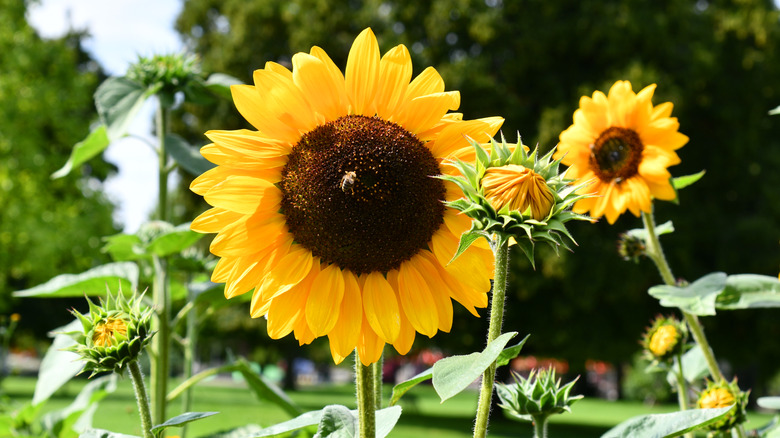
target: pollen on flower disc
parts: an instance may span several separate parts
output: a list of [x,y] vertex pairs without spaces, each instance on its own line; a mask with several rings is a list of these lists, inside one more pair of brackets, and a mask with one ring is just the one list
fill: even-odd
[[440,174],[438,163],[428,149],[413,135],[397,124],[373,117],[349,115],[320,126],[303,135],[290,154],[279,185],[283,195],[281,206],[289,230],[297,243],[305,247],[321,259],[357,273],[384,272],[394,269],[426,247],[433,234],[443,223],[445,189],[443,183],[433,176]]

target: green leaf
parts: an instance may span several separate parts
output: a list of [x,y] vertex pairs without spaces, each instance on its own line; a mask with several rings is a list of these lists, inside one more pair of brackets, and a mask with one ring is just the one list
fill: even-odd
[[[691,383],[708,375],[708,366],[703,352],[699,346],[695,345],[682,356],[682,360],[683,376],[687,382]],[[667,380],[672,387],[675,387],[677,381],[676,374],[677,369],[675,368],[667,373]]]
[[651,287],[648,292],[652,296],[660,300],[661,305],[667,307],[676,307],[686,312],[700,316],[711,315],[715,315],[715,302],[718,295],[723,291],[726,286],[727,274],[720,272],[715,272],[707,275],[697,280],[691,284],[685,287],[681,287],[662,285]]
[[97,429],[88,429],[83,432],[79,434],[79,438],[141,438],[141,437],[112,432],[107,430]]
[[89,381],[82,389],[72,403],[65,408],[47,413],[40,421],[50,429],[61,427],[61,430],[77,430],[91,427],[92,418],[97,408],[97,403],[108,395],[116,390],[118,378],[116,374],[111,374]]
[[209,76],[205,83],[206,88],[219,96],[229,100],[232,99],[232,94],[230,90],[230,86],[244,84],[239,80],[226,74],[220,73],[214,73]]
[[139,270],[136,264],[132,262],[118,262],[98,266],[80,274],[63,274],[53,278],[47,282],[29,289],[14,292],[13,295],[17,297],[42,297],[46,298],[59,297],[73,297],[94,296],[105,294],[107,284],[113,288],[118,284],[125,291],[136,290],[139,274]]
[[672,185],[675,190],[679,190],[693,184],[699,180],[703,177],[706,171],[703,170],[697,173],[673,178],[671,179]]
[[[336,405],[331,405],[321,410],[307,412],[291,420],[263,429],[255,434],[252,435],[255,437],[266,437],[275,436],[311,426],[319,424],[325,411]],[[395,425],[400,417],[401,413],[401,407],[397,406],[394,406],[376,411],[376,438],[383,438],[387,436]],[[350,410],[350,414],[356,418],[357,414],[357,410]],[[335,437],[339,435],[331,435]]]
[[156,425],[151,428],[151,432],[156,436],[160,436],[165,429],[169,427],[179,427],[191,422],[214,415],[220,412],[187,412],[172,418],[159,425]]
[[774,396],[776,397],[761,397],[757,399],[757,404],[761,407],[767,409],[780,410],[780,397]]
[[134,234],[124,234],[122,233],[102,238],[106,242],[101,251],[109,254],[114,261],[131,261],[151,257],[146,252],[140,238]]
[[447,357],[436,362],[433,367],[433,385],[442,402],[461,392],[482,374],[499,356],[510,339],[517,335],[517,331],[503,334],[488,344],[484,351],[465,355]]
[[623,437],[646,438],[676,437],[716,421],[727,414],[734,405],[722,408],[689,410],[665,414],[656,414],[634,417],[621,423],[604,434],[601,438],[619,438]]
[[315,438],[351,438],[357,435],[358,420],[347,407],[339,405],[326,406],[322,411],[322,416],[320,420]]
[[455,253],[452,258],[448,264],[454,261],[464,252],[478,239],[482,236],[481,235],[470,231],[468,231],[461,234],[458,247]]
[[[656,226],[655,230],[657,237],[665,234],[669,234],[674,232],[674,227],[672,221],[668,221],[660,225]],[[633,237],[639,238],[647,242],[648,236],[647,230],[643,228],[638,229],[633,229],[628,231],[627,234]]]
[[76,319],[70,323],[53,331],[55,335],[52,344],[46,352],[40,366],[33,397],[32,404],[37,405],[46,401],[61,387],[80,372],[84,364],[76,353],[64,349],[76,344],[76,341],[65,333],[82,330],[82,324]]
[[166,151],[177,163],[184,170],[193,175],[199,175],[216,166],[204,158],[199,152],[199,148],[191,145],[181,137],[175,134],[169,134],[165,136],[166,146]]
[[773,109],[768,112],[769,115],[775,115],[780,114],[780,106],[777,107]]
[[409,379],[394,386],[389,405],[391,406],[395,405],[405,393],[418,384],[424,381],[431,379],[433,374],[433,367],[426,370]]
[[729,310],[753,308],[769,308],[780,307],[780,280],[776,277],[753,274],[737,274],[728,276],[724,291],[717,297],[716,306],[719,309],[725,309]]
[[109,144],[105,126],[101,125],[90,132],[86,138],[74,145],[69,158],[65,165],[50,176],[53,179],[61,178],[69,174],[72,170],[77,168],[106,149]]
[[235,364],[236,370],[241,373],[251,389],[253,390],[258,398],[262,400],[268,400],[280,407],[291,416],[295,416],[301,414],[302,410],[280,389],[276,385],[269,381],[263,376],[258,374],[252,370],[248,362],[243,359],[239,359]]
[[159,256],[165,256],[180,252],[193,244],[203,237],[204,235],[190,230],[190,223],[184,223],[166,231],[153,239],[148,245],[147,250],[150,253]]
[[506,348],[501,352],[496,360],[497,367],[499,367],[507,364],[513,359],[517,357],[522,349],[522,348],[530,336],[530,334],[524,338],[517,344],[511,347]]
[[95,104],[101,120],[106,127],[109,142],[115,141],[123,137],[127,132],[129,125],[140,110],[144,102],[154,92],[145,89],[139,84],[123,77],[110,77],[100,85],[95,93]]

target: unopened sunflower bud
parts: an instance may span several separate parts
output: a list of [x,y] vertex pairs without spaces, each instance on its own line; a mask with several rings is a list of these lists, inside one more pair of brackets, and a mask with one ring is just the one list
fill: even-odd
[[645,351],[645,355],[651,360],[658,362],[668,362],[675,356],[682,353],[684,351],[688,333],[686,326],[674,317],[665,317],[659,315],[645,333],[642,342]]
[[626,261],[638,262],[641,256],[645,255],[646,247],[644,240],[637,236],[627,233],[622,233],[619,237],[617,247],[619,255]]
[[523,166],[512,164],[507,164],[499,167],[491,167],[486,170],[481,182],[486,198],[497,211],[501,211],[505,206],[510,211],[516,210],[538,221],[544,220],[549,214],[555,202],[554,196],[543,177],[532,170]]
[[82,372],[90,371],[91,375],[107,371],[121,373],[128,363],[137,360],[143,348],[149,341],[152,335],[149,330],[152,312],[152,308],[140,309],[141,297],[134,296],[127,300],[120,291],[114,298],[109,291],[106,300],[97,305],[87,298],[89,305],[89,313],[83,315],[74,310],[70,311],[82,322],[82,331],[68,333],[78,343],[68,349],[78,354],[86,363]]
[[576,379],[561,387],[561,380],[557,378],[554,368],[544,370],[538,371],[534,368],[526,379],[513,373],[516,383],[511,385],[497,384],[497,392],[501,401],[500,405],[506,413],[515,418],[530,421],[542,421],[551,415],[558,414],[571,411],[570,406],[575,402],[583,398],[583,395],[569,396]]
[[746,414],[745,410],[747,403],[749,392],[742,392],[738,387],[736,378],[730,383],[723,380],[717,383],[713,382],[708,382],[706,389],[700,393],[697,403],[697,407],[701,409],[710,408],[720,408],[735,405],[722,419],[707,426],[710,431],[725,432],[742,423],[746,420]]

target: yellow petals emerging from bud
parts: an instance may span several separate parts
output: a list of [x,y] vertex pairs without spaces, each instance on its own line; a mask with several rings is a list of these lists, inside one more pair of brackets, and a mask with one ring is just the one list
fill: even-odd
[[665,355],[677,346],[680,336],[677,329],[674,325],[666,325],[659,327],[651,337],[648,348],[655,356],[660,357]]
[[719,382],[708,382],[707,387],[701,392],[696,404],[699,409],[712,408],[721,408],[733,405],[733,408],[722,418],[716,422],[708,425],[707,428],[712,431],[722,432],[726,432],[735,426],[745,422],[746,418],[745,409],[749,395],[749,391],[745,392],[741,391],[735,379],[730,383],[723,380]]
[[500,167],[491,167],[486,170],[481,182],[486,197],[494,208],[498,211],[507,206],[510,211],[515,210],[522,212],[530,209],[530,216],[534,219],[540,221],[546,219],[554,204],[554,197],[544,178],[532,170],[520,165],[507,164]]
[[703,392],[697,404],[699,408],[719,408],[729,406],[733,404],[735,400],[734,395],[726,388],[713,388],[712,390]]
[[95,325],[92,340],[94,345],[102,347],[107,347],[114,346],[127,339],[127,324],[122,319],[114,318],[107,318]]
[[14,313],[10,315],[10,321],[13,322],[17,322],[21,319],[21,315],[17,313]]

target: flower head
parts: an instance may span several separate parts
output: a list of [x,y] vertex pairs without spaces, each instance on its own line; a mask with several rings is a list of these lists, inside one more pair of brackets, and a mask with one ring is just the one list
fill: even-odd
[[642,343],[647,357],[655,363],[668,361],[685,350],[685,345],[688,333],[686,326],[674,317],[666,317],[659,315],[645,333],[643,337]]
[[569,211],[569,207],[578,200],[587,196],[574,193],[581,186],[574,186],[558,171],[560,160],[552,160],[554,150],[540,157],[537,150],[530,152],[519,140],[517,144],[507,144],[503,138],[500,143],[491,138],[491,151],[490,155],[478,142],[472,141],[473,152],[469,155],[461,153],[450,166],[458,171],[456,175],[447,174],[439,177],[457,185],[465,197],[449,201],[447,205],[460,211],[473,220],[471,229],[461,236],[461,241],[456,258],[480,236],[492,241],[496,237],[501,241],[513,238],[533,264],[534,243],[538,241],[549,243],[557,252],[559,246],[567,247],[564,238],[574,241],[563,223],[573,220],[586,220],[590,218]]
[[152,308],[140,309],[141,297],[136,296],[126,299],[120,290],[115,297],[109,292],[106,300],[97,305],[87,298],[89,305],[89,313],[83,315],[74,310],[70,310],[82,323],[82,331],[68,333],[78,344],[68,349],[79,354],[86,364],[82,372],[91,371],[91,375],[106,371],[121,373],[128,363],[137,360],[140,353],[153,335],[150,331]]
[[679,123],[676,118],[670,117],[673,105],[669,102],[654,106],[651,102],[655,84],[646,87],[638,93],[634,93],[629,81],[618,81],[610,88],[608,96],[596,90],[591,97],[583,96],[580,100],[580,108],[574,112],[574,123],[560,135],[560,141],[555,157],[562,159],[563,164],[570,166],[569,176],[580,181],[593,181],[593,185],[580,189],[598,196],[578,201],[573,210],[579,213],[589,212],[594,219],[605,215],[609,223],[614,223],[621,214],[628,210],[638,217],[640,212],[651,212],[651,199],[674,200],[677,195],[670,181],[671,175],[666,168],[681,162],[675,151],[687,143],[688,137],[678,132]]
[[708,425],[708,428],[713,431],[724,432],[739,424],[743,423],[746,419],[746,414],[745,410],[749,394],[740,390],[735,379],[730,383],[723,380],[717,383],[709,381],[705,390],[701,392],[697,401],[697,407],[701,409],[710,408],[720,408],[735,405],[723,418],[712,424]]
[[458,244],[458,236],[469,227],[469,221],[441,203],[455,196],[452,185],[432,177],[442,173],[441,163],[469,148],[464,136],[486,138],[496,133],[503,120],[497,117],[464,121],[461,114],[447,112],[460,106],[459,92],[444,92],[444,83],[434,68],[428,68],[413,80],[410,52],[401,44],[380,56],[377,40],[368,28],[357,37],[351,49],[344,75],[320,47],[292,56],[292,71],[271,61],[254,73],[254,85],[236,85],[231,88],[238,111],[258,130],[210,131],[205,134],[213,143],[202,148],[201,153],[218,166],[195,179],[190,187],[214,207],[193,220],[192,230],[217,234],[210,251],[220,257],[211,280],[226,283],[225,294],[229,299],[252,290],[251,316],[266,317],[268,334],[275,339],[292,333],[301,345],[328,335],[334,361],[339,362],[356,348],[364,365],[377,361],[386,342],[403,355],[409,351],[417,332],[432,337],[438,330],[449,331],[452,323],[452,298],[476,315],[475,307],[486,307],[492,258],[487,248],[474,247],[460,263],[447,265]]

